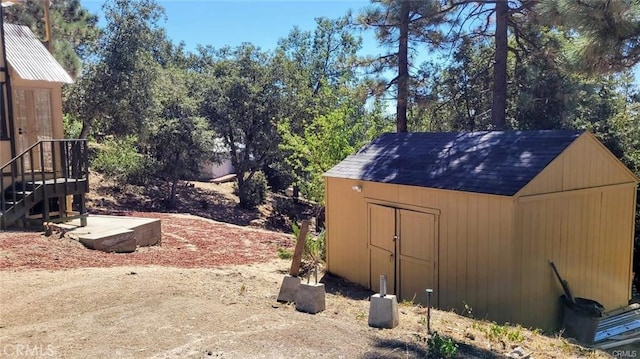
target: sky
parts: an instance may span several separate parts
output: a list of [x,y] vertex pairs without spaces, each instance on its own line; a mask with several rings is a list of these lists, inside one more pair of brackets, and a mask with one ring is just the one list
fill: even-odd
[[[226,45],[234,47],[248,41],[264,50],[275,49],[280,38],[285,38],[295,25],[303,30],[314,31],[316,17],[339,18],[351,10],[355,14],[369,5],[369,0],[203,0],[155,0],[165,8],[167,19],[163,24],[170,39],[177,43],[183,41],[186,45],[187,50],[194,50],[198,44],[220,48]],[[379,49],[371,33],[363,33],[363,49],[361,53],[371,55],[382,53],[384,49]],[[81,0],[82,5],[92,13],[101,14],[102,0]]]
[[[165,8],[167,20],[160,24],[165,28],[170,39],[176,43],[184,42],[188,51],[195,50],[197,45],[211,45],[216,48],[227,46],[235,47],[248,41],[264,50],[272,50],[276,48],[279,39],[285,38],[295,25],[304,30],[311,31],[315,30],[315,17],[339,18],[351,10],[355,15],[370,4],[368,0],[155,0]],[[377,55],[386,53],[385,49],[378,46],[371,31],[360,31],[363,41],[359,55]],[[81,0],[82,5],[93,13],[101,15],[104,0]],[[419,49],[416,59],[418,64],[430,56],[427,49]],[[640,66],[635,66],[633,70],[637,85],[640,78]]]

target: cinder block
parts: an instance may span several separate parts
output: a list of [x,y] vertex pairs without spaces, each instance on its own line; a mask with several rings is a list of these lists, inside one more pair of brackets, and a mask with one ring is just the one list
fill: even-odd
[[307,313],[314,314],[325,310],[325,289],[324,284],[317,283],[319,284],[300,284],[298,290],[296,297],[296,310]]
[[296,297],[298,290],[301,281],[299,277],[294,277],[287,274],[283,279],[277,299],[278,302],[296,302]]
[[371,296],[370,301],[370,308],[368,320],[369,326],[379,328],[387,328],[389,329],[398,326],[399,322],[398,305],[397,300],[395,295],[386,295],[382,298],[379,293]]

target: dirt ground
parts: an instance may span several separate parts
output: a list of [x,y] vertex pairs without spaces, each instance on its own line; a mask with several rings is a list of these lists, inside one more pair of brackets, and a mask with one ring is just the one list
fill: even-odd
[[[183,214],[133,213],[142,216],[160,217],[163,221],[163,237],[161,246],[139,249],[133,254],[111,254],[87,250],[71,238],[45,237],[38,233],[18,232],[0,232],[0,358],[23,357],[88,358],[418,358],[427,357],[425,309],[407,304],[400,304],[400,326],[391,330],[373,329],[367,323],[370,291],[327,274],[322,278],[327,290],[325,311],[313,316],[296,311],[294,305],[277,303],[275,299],[290,262],[276,258],[277,248],[290,248],[293,243],[291,235],[237,226]],[[567,340],[517,327],[508,327],[471,319],[448,312],[433,310],[431,329],[451,338],[458,347],[458,357],[502,358],[519,350],[536,358],[605,357],[605,353],[592,351],[572,344]]]
[[[162,240],[159,246],[140,248],[129,254],[114,254],[89,250],[68,236],[55,235],[48,237],[36,232],[0,231],[0,358],[34,357],[51,358],[425,358],[428,354],[425,308],[400,302],[400,325],[392,330],[373,329],[367,323],[370,291],[330,275],[320,275],[326,290],[326,310],[315,315],[297,312],[294,305],[277,303],[276,296],[291,261],[278,259],[278,249],[291,249],[295,243],[290,231],[292,221],[310,214],[308,205],[292,203],[285,198],[271,195],[268,203],[255,210],[238,208],[232,184],[190,183],[179,188],[177,207],[169,209],[162,204],[163,189],[150,187],[141,192],[138,187],[117,188],[93,174],[89,205],[91,213],[127,215],[162,219]],[[476,320],[445,311],[432,310],[431,328],[458,347],[456,358],[500,358],[510,355],[517,358],[556,358],[609,357],[606,353],[584,348],[554,334],[546,335],[519,327],[507,326]]]

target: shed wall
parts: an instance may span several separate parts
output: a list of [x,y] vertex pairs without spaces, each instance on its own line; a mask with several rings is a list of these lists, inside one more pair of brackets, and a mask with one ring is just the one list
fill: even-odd
[[517,262],[518,287],[520,310],[516,321],[545,329],[557,329],[560,313],[559,297],[563,291],[549,264],[549,259],[555,263],[563,278],[568,281],[575,296],[597,300],[609,310],[626,305],[630,297],[631,283],[631,254],[633,250],[633,241],[635,206],[635,184],[626,186],[616,186],[594,191],[581,191],[569,195],[543,196],[538,199],[521,199],[516,207],[517,229],[515,241]]
[[516,196],[525,196],[537,194],[551,193],[603,186],[615,184],[635,182],[637,178],[620,162],[590,133],[584,133],[559,156],[548,165],[545,169],[520,191]]
[[[473,315],[503,322],[513,321],[514,310],[518,307],[513,300],[513,288],[515,279],[512,238],[514,221],[514,203],[512,198],[498,196],[378,183],[336,178],[326,178],[327,210],[328,271],[370,288],[366,208],[368,203],[372,203],[413,210],[438,211],[439,224],[437,261],[439,286],[435,289],[438,306],[443,309],[454,309],[460,313],[465,310],[465,304],[473,310]],[[351,188],[356,185],[362,186],[362,192],[356,192]]]

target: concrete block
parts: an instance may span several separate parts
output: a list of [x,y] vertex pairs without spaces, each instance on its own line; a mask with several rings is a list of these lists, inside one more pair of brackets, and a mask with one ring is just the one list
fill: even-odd
[[317,284],[300,284],[296,297],[296,310],[307,313],[314,314],[325,310],[325,289],[324,284],[319,283]]
[[79,241],[87,248],[106,252],[127,253],[134,252],[136,249],[136,240],[134,231],[127,229],[117,229],[114,230],[91,234],[91,233],[82,235],[78,237]]
[[389,329],[398,326],[399,322],[398,305],[397,300],[395,295],[386,295],[382,298],[379,293],[371,296],[370,301],[370,308],[368,320],[369,326],[379,328],[387,328]]
[[294,277],[287,274],[283,279],[277,299],[278,302],[295,302],[298,289],[300,285],[301,281],[299,277]]

